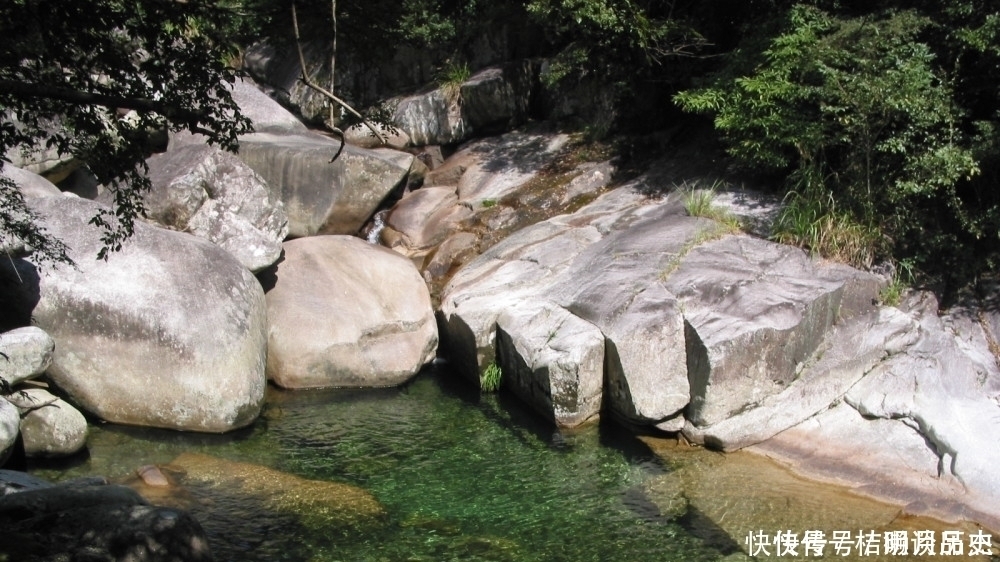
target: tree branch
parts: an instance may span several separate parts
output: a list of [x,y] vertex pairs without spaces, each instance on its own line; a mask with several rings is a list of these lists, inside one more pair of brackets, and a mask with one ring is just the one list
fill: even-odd
[[[361,120],[383,144],[388,144],[387,140],[368,120],[352,107],[344,101],[335,95],[314,82],[308,75],[298,24],[296,6],[292,1],[292,14],[294,33],[298,55],[300,61],[302,81],[308,86],[342,107]],[[335,132],[339,133],[343,144],[344,140],[344,136],[342,132],[334,126]]]
[[121,108],[140,111],[148,111],[158,113],[168,118],[180,120],[195,125],[209,116],[208,112],[189,110],[147,98],[113,95],[56,87],[48,85],[5,80],[0,80],[0,94],[10,94],[21,97],[27,97],[51,99],[79,105],[94,105],[111,108]]

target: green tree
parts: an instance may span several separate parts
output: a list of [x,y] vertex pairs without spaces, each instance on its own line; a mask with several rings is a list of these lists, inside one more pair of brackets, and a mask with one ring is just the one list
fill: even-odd
[[[91,220],[104,229],[102,257],[119,248],[143,210],[142,195],[148,188],[145,161],[154,130],[188,131],[203,134],[209,142],[236,151],[238,135],[251,131],[251,123],[240,114],[230,92],[238,72],[226,64],[229,41],[221,34],[234,29],[234,10],[224,3],[207,0],[7,0],[0,7],[0,110],[0,157],[9,162],[10,151],[45,146],[84,164],[114,195],[114,207]],[[41,230],[14,184],[4,178],[0,183],[0,232],[26,241],[40,259],[68,261],[64,249]]]
[[956,256],[956,248],[986,236],[996,202],[969,199],[964,192],[980,173],[979,140],[970,130],[969,110],[957,85],[956,64],[959,58],[953,46],[935,38],[955,31],[956,21],[943,22],[916,9],[892,9],[875,13],[833,13],[800,3],[744,41],[705,86],[680,93],[674,98],[685,110],[710,114],[736,160],[751,169],[785,173],[795,197],[788,211],[807,215],[802,221],[786,219],[778,225],[801,225],[813,235],[801,238],[803,245],[816,246],[824,237],[817,225],[849,225],[848,233],[864,232],[869,247],[858,254],[864,263],[880,250],[939,274],[952,275],[956,264],[942,262],[941,255]]

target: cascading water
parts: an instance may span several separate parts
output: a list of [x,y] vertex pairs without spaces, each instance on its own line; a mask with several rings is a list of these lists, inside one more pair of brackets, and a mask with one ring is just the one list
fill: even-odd
[[374,215],[365,235],[365,240],[371,244],[380,245],[380,236],[386,225],[386,220],[391,209],[384,209],[379,211]]

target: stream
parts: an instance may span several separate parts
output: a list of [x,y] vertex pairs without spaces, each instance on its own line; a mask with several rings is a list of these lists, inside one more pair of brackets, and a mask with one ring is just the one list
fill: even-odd
[[[428,370],[402,388],[370,390],[269,391],[266,412],[251,428],[220,436],[102,425],[92,426],[87,455],[57,464],[36,464],[29,468],[33,474],[56,481],[96,474],[134,483],[137,467],[156,463],[177,482],[170,492],[155,502],[189,509],[204,525],[217,560],[266,561],[688,561],[747,560],[742,539],[751,530],[808,529],[908,529],[941,524],[899,516],[899,509],[796,478],[764,458],[747,454],[723,455],[679,444],[663,437],[639,436],[608,420],[573,431],[560,431],[503,394],[483,396],[442,369]],[[198,477],[170,464],[180,456],[200,455],[273,468],[304,479],[347,484],[377,499],[385,512],[356,525],[325,508],[303,513],[222,480]]]

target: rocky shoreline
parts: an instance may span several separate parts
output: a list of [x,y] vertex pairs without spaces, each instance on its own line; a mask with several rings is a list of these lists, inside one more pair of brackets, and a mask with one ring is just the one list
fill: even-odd
[[[787,463],[799,471],[902,506],[904,512],[976,523],[1000,533],[1000,457],[994,441],[1000,429],[1000,370],[995,353],[999,321],[996,310],[975,304],[940,313],[933,295],[914,292],[895,307],[879,302],[886,279],[750,235],[775,204],[763,195],[730,184],[715,195],[746,228],[689,213],[683,198],[708,182],[674,165],[675,156],[624,183],[615,180],[615,161],[573,159],[571,136],[540,130],[517,130],[464,143],[453,153],[432,144],[467,140],[474,130],[524,121],[520,74],[499,70],[475,75],[459,97],[439,103],[410,103],[400,126],[415,145],[402,149],[350,147],[332,164],[338,143],[313,132],[247,81],[236,86],[236,97],[257,127],[236,157],[204,146],[195,138],[173,138],[169,150],[150,159],[150,222],[106,261],[96,259],[100,234],[86,222],[102,204],[65,193],[39,176],[5,166],[49,231],[67,243],[76,266],[36,265],[29,249],[10,244],[11,259],[0,262],[1,374],[13,390],[0,400],[0,449],[7,454],[21,441],[27,455],[70,455],[86,443],[86,419],[74,407],[105,421],[188,431],[225,432],[251,424],[261,413],[267,381],[287,388],[401,385],[440,354],[476,385],[489,365],[500,367],[503,386],[558,426],[575,426],[605,415],[724,451],[748,449]],[[354,237],[381,207],[389,209],[379,248]]]

